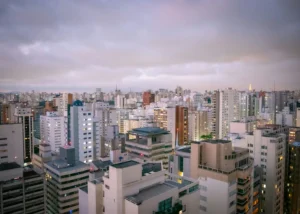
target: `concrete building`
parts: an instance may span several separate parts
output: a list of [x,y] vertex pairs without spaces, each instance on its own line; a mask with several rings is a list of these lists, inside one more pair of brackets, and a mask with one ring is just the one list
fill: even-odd
[[296,127],[300,127],[300,108],[297,108],[296,113]]
[[4,104],[0,103],[0,124],[5,124],[10,122],[9,113],[10,109],[10,105],[8,104]]
[[150,105],[151,102],[152,104],[155,100],[155,94],[152,94],[151,91],[145,91],[143,94],[143,106]]
[[165,169],[168,168],[168,155],[172,153],[172,148],[171,133],[165,130],[158,128],[147,127],[143,128],[134,129],[128,132],[125,143],[125,147],[128,152],[130,156],[135,157],[147,161],[162,161]]
[[287,177],[286,183],[285,206],[285,213],[299,213],[300,211],[300,143],[298,142],[294,142],[289,145],[289,154],[288,167],[286,168],[288,176]]
[[[210,141],[192,142],[191,147],[189,148],[178,149],[173,157],[173,163],[170,164],[177,174],[182,174],[189,173],[192,178],[197,179],[199,178],[200,190],[200,213],[258,213],[259,207],[260,178],[257,173],[255,175],[254,172],[253,161],[251,160],[247,149],[237,147],[233,148],[231,141],[219,140],[208,140]],[[188,170],[188,163],[190,170]]]
[[71,117],[70,120],[71,144],[75,149],[75,154],[76,160],[86,163],[92,162],[95,158],[94,143],[94,134],[93,113],[90,109],[83,105],[81,101],[78,100],[73,103],[73,105],[70,109],[70,113]]
[[87,184],[89,177],[89,166],[81,162],[77,162],[75,159],[75,149],[68,147],[60,147],[60,159],[55,160],[48,162],[44,164],[46,185],[46,214],[71,213],[84,213],[84,211],[79,211],[79,205],[78,188],[87,186]]
[[72,105],[73,101],[73,94],[68,93],[64,93],[60,95],[60,96],[53,99],[54,100],[54,104],[57,108],[57,110],[61,116],[63,116],[67,117],[68,107],[68,105]]
[[107,174],[103,178],[103,213],[145,214],[174,213],[181,213],[183,212],[189,214],[199,213],[199,206],[196,202],[199,196],[198,182],[191,179],[182,178],[181,182],[177,182],[172,176],[171,174],[167,174],[167,179],[161,163],[140,163],[132,160],[111,165]]
[[189,112],[188,121],[188,126],[189,132],[188,130],[189,141],[198,141],[200,140],[202,135],[209,135],[211,132],[211,120],[210,113],[212,113],[207,110],[199,110],[201,111],[197,111]]
[[45,114],[45,110],[44,106],[40,105],[33,107],[32,110],[33,117],[34,129],[34,138],[39,140],[41,139],[40,130],[40,116]]
[[290,111],[289,107],[284,107],[281,112],[276,113],[276,123],[277,125],[290,126],[294,126],[294,116]]
[[23,141],[24,163],[30,163],[32,158],[33,150],[33,117],[31,108],[25,108],[19,107],[15,109],[15,115],[17,118],[17,123],[21,123],[22,125]]
[[234,134],[243,135],[247,133],[252,132],[256,129],[256,121],[255,117],[248,117],[241,120],[230,122],[230,134]]
[[115,107],[118,108],[124,108],[124,107],[126,104],[126,99],[124,95],[118,94],[117,96],[116,94],[115,101]]
[[215,91],[212,97],[212,106],[213,104],[212,113],[212,134],[214,139],[221,139],[228,135],[230,122],[235,121],[240,119],[240,93],[236,90],[230,88],[223,91]]
[[168,130],[168,113],[167,109],[159,108],[155,109],[154,110],[154,122],[156,123],[157,127],[158,127],[162,129]]
[[26,167],[25,170],[22,166],[23,164],[20,165],[15,162],[0,163],[0,213],[3,214],[13,213],[16,214],[45,214],[44,199],[44,184],[43,177],[32,169]]
[[22,135],[23,128],[22,124],[4,124],[0,125],[0,164],[3,163],[9,163],[14,162],[21,166],[23,165],[24,161],[23,141],[23,133]]
[[176,137],[178,136],[178,145],[183,145],[187,143],[188,143],[188,108],[186,107],[180,106],[176,106],[176,116],[175,125],[176,131],[175,129]]
[[54,151],[58,152],[60,147],[66,145],[67,143],[67,127],[65,127],[65,119],[62,115],[61,117],[58,112],[48,112],[44,115],[40,116],[40,125],[41,139],[42,143],[45,143],[50,145],[51,146],[51,150]]
[[283,131],[277,127],[269,126],[264,127],[266,128],[261,128],[257,129],[252,133],[247,133],[244,137],[235,139],[234,141],[234,145],[239,147],[248,148],[250,156],[254,159],[254,164],[259,166],[263,169],[262,184],[262,194],[261,213],[283,213],[284,197],[284,185],[285,169],[286,147],[286,142],[287,138]]

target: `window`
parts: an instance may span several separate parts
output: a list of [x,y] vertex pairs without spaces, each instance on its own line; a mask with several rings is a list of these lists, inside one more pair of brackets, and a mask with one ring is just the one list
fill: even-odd
[[191,193],[198,190],[200,188],[198,187],[200,186],[196,185],[190,188],[189,189],[189,193]]
[[165,200],[160,202],[158,206],[158,211],[163,211],[167,210],[172,207],[172,198],[172,197]]
[[232,195],[236,195],[236,191],[237,193],[236,189],[234,190],[229,193],[229,197],[234,196]]
[[205,191],[207,191],[207,187],[205,186],[199,185],[200,189],[200,190]]
[[233,201],[231,201],[229,205],[229,208],[233,206],[235,204],[235,200]]
[[200,199],[201,201],[205,201],[206,202],[207,201],[207,197],[205,196],[200,195]]
[[206,213],[207,209],[207,208],[201,205],[200,206],[200,210],[205,211]]

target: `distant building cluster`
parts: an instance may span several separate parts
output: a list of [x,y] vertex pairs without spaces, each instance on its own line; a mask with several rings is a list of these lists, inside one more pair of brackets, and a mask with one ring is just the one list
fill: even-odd
[[93,93],[44,93],[33,92],[0,94],[0,213],[53,214],[63,213],[102,214],[192,214],[198,213],[217,214],[274,214],[287,214],[300,213],[300,91],[255,91],[250,84],[249,91],[241,91],[231,88],[201,93],[178,87],[173,90],[163,89],[124,93],[120,90],[106,93],[99,88]]

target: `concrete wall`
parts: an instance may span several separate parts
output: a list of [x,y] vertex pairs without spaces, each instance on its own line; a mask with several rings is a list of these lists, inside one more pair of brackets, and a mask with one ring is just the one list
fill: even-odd
[[88,194],[84,191],[80,189],[78,189],[79,203],[79,213],[82,214],[80,213],[84,214],[84,213],[88,214],[89,212]]

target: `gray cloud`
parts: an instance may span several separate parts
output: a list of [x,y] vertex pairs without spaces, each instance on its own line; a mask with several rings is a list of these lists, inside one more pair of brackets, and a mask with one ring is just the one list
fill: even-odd
[[121,87],[141,89],[182,86],[196,90],[213,89],[231,86],[241,89],[246,88],[250,82],[259,89],[270,89],[275,81],[280,89],[295,89],[299,86],[300,70],[300,3],[296,1],[245,1],[184,1],[180,0],[154,1],[95,1],[43,1],[39,0],[27,1],[18,0],[14,1],[5,0],[0,2],[0,90],[28,90],[33,89],[66,90],[92,90],[96,87],[111,89],[117,84]]

